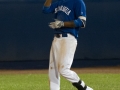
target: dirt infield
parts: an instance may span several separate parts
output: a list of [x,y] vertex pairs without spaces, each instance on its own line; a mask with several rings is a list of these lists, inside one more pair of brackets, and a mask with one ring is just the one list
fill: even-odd
[[[117,67],[99,67],[85,68],[74,68],[70,69],[78,73],[116,73],[114,74],[119,73],[120,73],[120,66],[115,66]],[[46,69],[39,69],[37,70],[0,70],[0,74],[47,74],[48,72],[48,70]]]

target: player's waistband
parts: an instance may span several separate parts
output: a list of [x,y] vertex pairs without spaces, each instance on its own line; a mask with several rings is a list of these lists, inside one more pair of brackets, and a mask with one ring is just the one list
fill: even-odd
[[64,33],[60,34],[61,33],[55,33],[54,36],[58,38],[65,37],[75,37],[73,35],[68,33]]

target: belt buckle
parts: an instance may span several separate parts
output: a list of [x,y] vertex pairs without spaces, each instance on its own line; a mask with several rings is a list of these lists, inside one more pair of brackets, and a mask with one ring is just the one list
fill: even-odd
[[63,33],[62,36],[63,37],[68,37],[67,33]]

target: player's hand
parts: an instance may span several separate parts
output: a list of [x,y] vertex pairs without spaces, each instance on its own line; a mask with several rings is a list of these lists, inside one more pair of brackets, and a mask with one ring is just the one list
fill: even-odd
[[64,22],[63,21],[55,20],[55,22],[53,22],[49,23],[49,27],[53,29],[60,28],[64,26]]

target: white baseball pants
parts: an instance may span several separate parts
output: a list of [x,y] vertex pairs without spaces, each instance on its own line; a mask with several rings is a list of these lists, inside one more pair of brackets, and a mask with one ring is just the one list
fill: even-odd
[[80,79],[76,73],[74,71],[70,70],[71,66],[73,62],[74,54],[76,49],[77,43],[77,41],[75,37],[69,34],[68,35],[67,37],[62,37],[62,35],[60,35],[60,38],[54,37],[54,40],[53,40],[50,52],[50,57],[49,68],[49,72],[50,86],[50,90],[60,90],[60,75],[61,75],[65,78],[72,83],[77,82],[80,80]]

